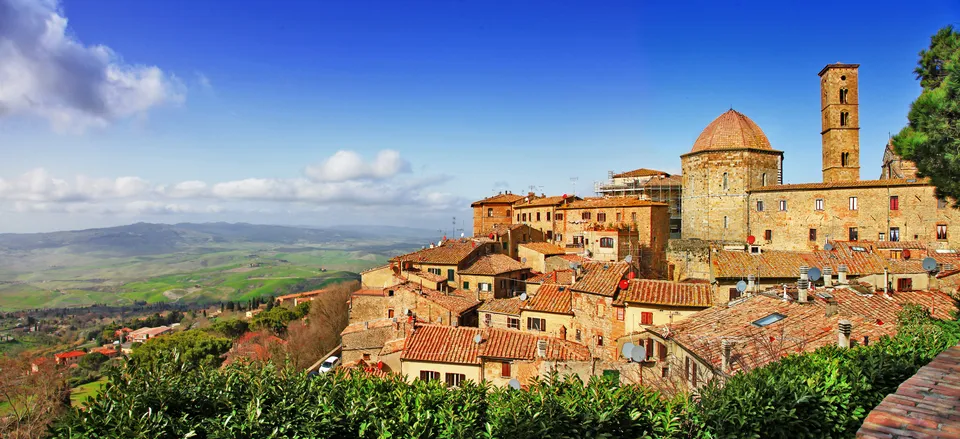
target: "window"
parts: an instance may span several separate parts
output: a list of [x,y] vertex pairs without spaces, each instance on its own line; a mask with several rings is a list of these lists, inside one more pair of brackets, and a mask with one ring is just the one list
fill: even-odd
[[622,221],[622,214],[620,213],[616,213],[616,222],[618,222],[618,223]]
[[371,355],[368,353],[364,353],[362,357],[364,361],[370,361],[371,359]]
[[669,373],[669,367],[667,366],[665,366],[661,368],[661,378],[667,378]]
[[545,332],[546,328],[545,319],[539,318],[534,318],[528,317],[527,322],[527,329],[531,331],[536,331]]
[[811,228],[810,230],[809,228],[809,241],[816,241],[817,239],[817,229],[815,229]]
[[581,330],[580,329],[576,329],[575,334],[575,340],[578,342],[580,342],[582,338]]
[[936,226],[936,232],[937,240],[947,240],[947,225],[943,224],[939,224],[937,225]]
[[729,217],[725,216],[723,218],[723,228],[726,229],[728,228],[728,218]]
[[[522,216],[522,221],[526,222],[527,220],[528,215],[527,213],[523,213]],[[532,214],[531,215],[532,217]]]
[[439,380],[440,378],[440,373],[436,371],[429,371],[423,370],[425,371],[420,371],[420,380],[430,382],[428,381]]
[[777,322],[784,319],[786,316],[778,313],[774,313],[767,316],[752,322],[753,325],[759,327],[764,327]]
[[762,212],[764,209],[764,204],[762,200],[758,200],[756,204],[756,209],[758,212]]
[[514,329],[518,329],[520,328],[519,319],[520,318],[508,317],[507,320],[507,327],[510,328]]
[[772,239],[772,230],[768,229],[764,231],[764,239],[768,241],[771,241]]
[[761,184],[762,186],[766,186],[767,184],[767,174],[763,172],[761,180]]
[[730,288],[729,291],[729,300],[732,301],[741,297],[741,292],[735,288]]
[[847,97],[848,89],[842,87],[839,91],[839,101],[842,105],[847,103]]
[[388,295],[389,297],[393,297],[395,293],[395,291],[393,290],[388,290]]
[[511,364],[507,362],[503,362],[502,364],[501,362],[501,376],[504,377],[510,377],[511,375]]
[[885,241],[886,234],[883,232],[879,232],[878,235],[878,241]]
[[520,222],[521,220],[521,215],[519,214],[517,214],[517,221]]
[[455,270],[453,269],[448,269],[447,272],[447,281],[449,282],[453,282],[455,277]]
[[393,318],[395,314],[395,313],[394,309],[390,308],[392,309],[388,309],[388,318]]
[[470,283],[468,282],[463,282],[462,285],[462,289],[467,290],[469,290],[470,287]]
[[908,278],[902,278],[897,280],[897,290],[900,291],[912,291],[912,279]]
[[511,210],[507,209],[504,216],[506,217],[510,217],[511,215]]
[[507,250],[509,246],[509,242],[507,241],[503,241],[501,242],[502,248],[503,250]]
[[484,292],[488,292],[492,290],[492,284],[490,283],[478,283],[479,290]]
[[597,221],[600,222],[605,222],[606,220],[606,214],[604,213],[598,213],[597,217]]
[[614,246],[614,242],[613,238],[608,237],[604,237],[600,239],[600,247],[605,248],[613,248]]
[[428,268],[428,272],[433,274],[440,275],[441,275],[441,269],[437,268]]
[[546,239],[548,240],[552,240],[553,238],[553,232],[548,230],[546,233]]
[[[840,126],[845,126],[848,124],[849,120],[849,113],[844,111],[840,112]],[[846,164],[842,165],[846,167]],[[843,153],[846,154],[848,153]]]
[[823,211],[824,209],[824,199],[820,198],[815,200],[815,210],[818,211]]
[[597,335],[597,346],[603,346],[604,340],[603,336],[601,335]]
[[727,190],[729,188],[728,183],[728,173],[724,172],[722,178],[722,186],[724,190]]
[[624,321],[625,317],[625,308],[619,307],[617,309],[617,320],[620,321]]
[[890,210],[899,210],[899,200],[898,196],[890,196]]
[[937,202],[937,208],[940,209],[945,209],[947,205],[947,203],[945,199],[938,199]]
[[694,388],[698,386],[698,364],[694,361],[693,363],[692,361],[691,380],[691,384]]
[[890,254],[890,258],[896,260],[902,259],[902,250],[891,250]]
[[848,229],[849,241],[858,241],[858,228],[856,227],[852,227]]
[[654,341],[652,338],[646,340],[646,361],[650,361],[653,357],[654,353]]
[[857,197],[849,197],[849,210],[853,211],[858,210],[858,202]]
[[562,213],[558,213],[555,215],[555,219],[558,221],[563,220],[563,215]]
[[685,364],[684,368],[683,377],[684,381],[689,381],[690,375],[691,364],[690,359],[689,357],[685,357]]
[[662,361],[666,361],[667,357],[667,347],[666,345],[662,343],[658,343],[658,352],[659,360]]
[[583,212],[582,215],[582,220],[591,220],[592,214],[591,216],[591,212]]
[[891,227],[889,233],[889,238],[891,242],[896,242],[900,241],[900,231],[898,227]]
[[782,211],[786,211],[787,209],[787,201],[785,200],[780,200],[779,203],[779,210]]
[[492,315],[488,313],[485,313],[484,318],[484,322],[487,327],[491,326],[492,320]]
[[536,221],[540,221],[541,219],[541,214],[540,212],[536,212]]
[[637,214],[638,213],[634,212],[630,214],[632,215],[631,216],[632,222],[636,223],[637,221]]
[[493,210],[492,208],[488,208],[487,211],[487,216],[489,217],[493,217]]
[[447,387],[459,387],[464,380],[466,379],[465,374],[449,373],[445,373],[445,380]]
[[546,221],[551,221],[551,212],[546,212]]
[[599,316],[603,316],[605,313],[605,308],[603,303],[598,303],[597,306],[596,311],[596,315]]
[[653,323],[653,313],[651,312],[641,312],[641,324],[644,325],[652,325]]
[[842,153],[841,154],[841,166],[845,168],[848,164],[849,158],[849,153],[845,152],[844,152]]

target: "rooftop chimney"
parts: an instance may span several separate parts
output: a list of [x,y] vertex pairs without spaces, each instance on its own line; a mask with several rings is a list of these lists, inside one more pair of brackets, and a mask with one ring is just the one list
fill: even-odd
[[542,358],[546,358],[547,352],[547,340],[543,339],[541,339],[537,341],[537,351],[538,357]]
[[747,278],[747,289],[746,291],[750,294],[754,293],[755,287],[755,275],[751,274],[749,274]]
[[832,280],[832,276],[833,272],[832,267],[827,266],[823,268],[822,273],[823,274],[824,286],[826,288],[832,287],[833,283]]
[[799,269],[800,273],[800,277],[797,284],[798,288],[798,301],[802,303],[807,303],[809,283],[810,284],[808,275],[809,271],[809,267],[805,266],[801,266]]
[[844,285],[848,284],[847,277],[847,266],[845,265],[840,265],[838,268],[838,284],[843,285]]
[[732,341],[725,339],[721,340],[722,348],[722,370],[724,373],[729,372],[731,364],[730,364],[732,348]]
[[852,331],[852,321],[844,319],[838,322],[839,333],[838,342],[838,346],[841,348],[850,348],[850,335]]
[[825,316],[828,318],[832,316],[837,314],[838,310],[838,304],[835,300],[831,299],[826,302],[825,311]]

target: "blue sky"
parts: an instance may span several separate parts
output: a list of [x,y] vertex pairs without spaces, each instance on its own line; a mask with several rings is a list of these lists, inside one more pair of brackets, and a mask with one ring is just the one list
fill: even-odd
[[469,202],[500,190],[572,193],[571,177],[578,177],[577,194],[585,195],[610,171],[645,167],[679,172],[679,159],[708,123],[732,106],[757,122],[777,149],[785,151],[785,182],[794,183],[820,180],[819,94],[817,72],[828,62],[860,63],[861,178],[878,178],[881,151],[889,133],[898,131],[919,88],[912,73],[918,54],[940,26],[960,23],[960,4],[954,1],[868,2],[728,2],[562,1],[263,1],[99,0],[0,0],[0,57],[0,97],[0,146],[6,154],[0,164],[0,232],[40,231],[121,224],[130,222],[233,221],[285,224],[387,224],[447,228],[453,215],[469,229]]

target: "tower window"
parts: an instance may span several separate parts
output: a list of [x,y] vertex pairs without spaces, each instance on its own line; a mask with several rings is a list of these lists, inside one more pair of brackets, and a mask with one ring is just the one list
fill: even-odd
[[758,200],[756,205],[758,206],[756,208],[758,212],[760,212],[764,211],[764,204],[762,200]]
[[848,124],[849,114],[848,112],[840,112],[840,126],[845,126]]
[[848,229],[848,235],[849,241],[858,241],[858,228],[856,227],[852,227]]
[[726,190],[728,189],[728,173],[724,173],[723,175],[722,186],[723,184],[723,189]]
[[492,208],[488,208],[487,211],[487,216],[489,217],[493,217],[493,210]]
[[849,210],[858,210],[858,201],[857,197],[849,197]]
[[889,240],[892,242],[896,242],[900,241],[900,231],[899,227],[891,227],[889,233]]
[[785,200],[780,200],[779,203],[779,210],[782,211],[786,211],[787,209],[787,201]]
[[815,210],[819,211],[823,211],[824,209],[824,199],[820,198],[819,198],[815,200]]
[[844,75],[842,75],[840,79],[843,81],[847,80],[846,79],[846,76]]
[[764,173],[762,175],[762,186],[766,186],[767,184],[767,175],[768,174]]
[[[841,165],[842,167],[846,167],[848,166],[849,158],[849,152],[845,152],[841,153]],[[843,125],[843,123],[840,124]]]
[[847,102],[847,97],[848,89],[842,87],[839,91],[839,99],[841,104],[846,104]]

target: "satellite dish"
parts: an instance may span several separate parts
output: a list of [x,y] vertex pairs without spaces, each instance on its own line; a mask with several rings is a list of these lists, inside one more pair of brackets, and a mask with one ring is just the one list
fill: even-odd
[[513,378],[508,382],[508,386],[513,389],[515,390],[519,390],[521,386],[519,381],[515,378]]
[[644,346],[636,345],[631,351],[631,359],[635,362],[639,363],[644,361],[646,358],[646,350]]
[[755,236],[751,235],[750,234],[747,238],[747,243],[751,245],[755,243],[756,241],[756,240]]
[[630,263],[631,263],[633,259],[632,255],[627,255],[624,259],[625,262]]
[[527,259],[528,258],[525,257],[521,258],[521,262],[524,263],[528,262],[527,261]]
[[823,249],[826,251],[832,251],[834,247],[833,246],[833,245],[829,243],[825,243]]
[[477,334],[474,338],[474,342],[477,344],[480,344],[482,341],[482,336],[481,334]]
[[575,270],[577,268],[577,264],[574,262],[570,262],[569,265],[570,269]]
[[438,241],[437,246],[441,246],[443,242],[442,240],[440,241]]
[[736,288],[738,292],[742,292],[746,290],[747,286],[747,284],[745,281],[741,280],[742,281],[738,281],[736,285]]
[[630,342],[628,342],[623,345],[622,350],[622,355],[626,358],[631,358],[632,352],[632,351],[636,345]]
[[927,257],[922,260],[922,268],[927,271],[930,272],[936,271],[937,267],[937,263],[935,259],[931,257]]
[[528,300],[527,299],[527,295],[526,293],[522,293],[519,295],[519,299],[522,301]]
[[813,267],[809,269],[808,274],[808,279],[813,282],[814,282],[820,279],[822,274],[820,269],[815,267]]

